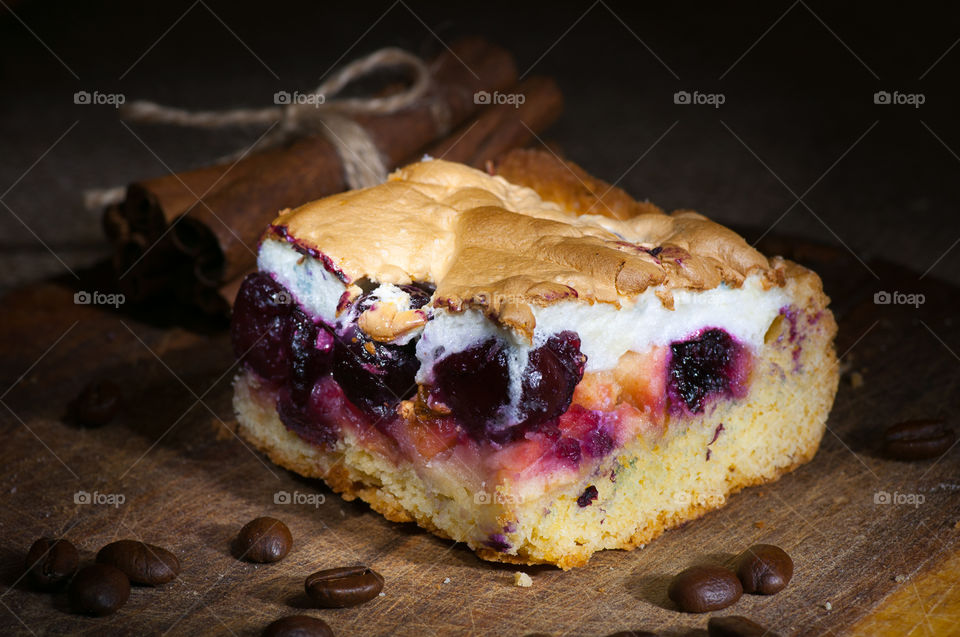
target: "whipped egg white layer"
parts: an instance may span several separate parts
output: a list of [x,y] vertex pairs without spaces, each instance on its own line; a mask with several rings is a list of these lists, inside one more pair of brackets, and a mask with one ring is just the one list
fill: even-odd
[[[764,290],[761,275],[752,275],[738,289],[722,285],[706,291],[672,290],[674,309],[667,309],[656,295],[658,288],[651,288],[631,299],[623,299],[619,308],[607,303],[590,304],[574,300],[566,300],[544,307],[532,307],[536,323],[532,344],[512,330],[501,327],[475,309],[454,313],[444,308],[425,308],[431,319],[413,334],[405,334],[401,344],[418,337],[416,350],[420,365],[416,382],[430,383],[434,363],[444,356],[467,349],[489,338],[499,338],[510,344],[511,395],[518,400],[529,351],[544,344],[551,335],[567,330],[577,332],[581,341],[581,352],[587,356],[586,373],[613,369],[626,351],[644,352],[651,347],[685,340],[705,328],[720,328],[754,351],[762,345],[765,333],[782,308],[790,303],[785,289],[774,287]],[[288,290],[304,310],[332,326],[338,323],[337,306],[348,287],[319,260],[304,255],[286,241],[267,239],[261,245],[258,257],[258,269],[269,273]],[[409,296],[393,284],[383,284],[372,291],[381,301],[395,304],[398,310],[409,309]]]

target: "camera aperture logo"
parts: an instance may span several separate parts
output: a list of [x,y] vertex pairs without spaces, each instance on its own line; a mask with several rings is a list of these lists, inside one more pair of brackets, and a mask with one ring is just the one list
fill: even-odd
[[105,505],[117,508],[125,503],[125,495],[121,493],[101,493],[97,491],[91,492],[81,490],[74,493],[74,503],[80,505]]
[[117,308],[125,303],[125,295],[118,293],[104,293],[96,291],[79,291],[74,294],[74,303],[77,305],[109,305]]
[[502,505],[521,504],[523,501],[523,496],[516,495],[497,490],[492,493],[488,492],[485,487],[485,483],[481,483],[481,489],[474,494],[474,504],[481,505],[497,504]]
[[925,502],[925,497],[923,494],[903,493],[895,492],[892,494],[882,490],[874,493],[874,505],[887,505],[891,504],[898,505],[909,505],[917,508]]
[[314,493],[302,493],[296,490],[292,493],[282,490],[274,493],[274,503],[281,505],[307,505],[316,508],[325,503],[325,495]]
[[274,293],[271,298],[275,305],[289,305],[293,303],[293,299],[291,294],[287,290],[283,290]]
[[298,91],[288,92],[290,91],[279,91],[274,94],[274,103],[277,105],[308,105],[319,106],[325,104],[325,95],[316,93],[302,93]]
[[474,93],[474,103],[480,105],[511,105],[518,109],[526,100],[525,94],[520,93],[503,93],[496,91],[492,93],[482,90]]
[[896,291],[892,292],[884,291],[879,291],[874,294],[874,303],[877,305],[911,305],[916,308],[925,303],[925,295],[918,293],[904,293]]
[[674,104],[681,105],[706,105],[718,108],[725,103],[726,99],[724,93],[704,93],[697,91],[691,92],[683,90],[674,93],[673,98]]
[[98,91],[89,92],[89,91],[82,90],[74,93],[73,99],[75,104],[80,105],[109,105],[118,108],[126,102],[126,98],[124,94],[120,93],[102,93]]
[[903,105],[912,106],[918,108],[925,103],[926,99],[924,93],[903,93],[896,91],[891,92],[882,90],[874,93],[873,102],[878,105]]

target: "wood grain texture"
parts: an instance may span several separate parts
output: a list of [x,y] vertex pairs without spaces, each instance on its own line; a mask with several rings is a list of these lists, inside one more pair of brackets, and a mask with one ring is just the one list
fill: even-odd
[[932,570],[907,580],[873,611],[852,627],[851,635],[867,637],[917,637],[925,635],[960,635],[960,597],[958,573],[960,569],[960,554],[953,553],[935,565]]
[[[751,543],[774,543],[789,551],[797,567],[789,588],[774,597],[745,596],[724,614],[744,614],[783,634],[948,634],[957,608],[960,535],[960,450],[955,448],[939,461],[907,464],[878,457],[879,432],[885,425],[907,418],[956,413],[958,405],[960,334],[951,310],[958,289],[884,263],[870,263],[878,280],[842,251],[770,239],[762,246],[820,270],[840,318],[839,352],[846,372],[821,450],[813,462],[773,484],[745,490],[723,508],[667,534],[639,551],[599,553],[583,568],[564,573],[549,567],[522,568],[534,578],[532,588],[515,587],[512,567],[481,562],[469,551],[407,525],[391,524],[361,504],[344,502],[318,482],[303,480],[268,463],[233,436],[230,400],[233,362],[226,333],[155,308],[122,308],[121,312],[73,302],[74,289],[53,281],[14,292],[1,301],[0,349],[3,353],[0,464],[0,584],[0,634],[255,634],[277,617],[304,612],[324,618],[339,635],[522,635],[533,632],[572,635],[600,635],[641,626],[673,636],[705,629],[708,617],[677,613],[665,595],[669,577],[693,563],[725,563]],[[135,588],[126,606],[113,617],[94,619],[69,614],[63,596],[32,592],[19,580],[26,548],[40,535],[63,535],[75,542],[86,562],[108,541],[132,537],[171,549],[184,566],[180,578],[159,588]],[[384,596],[356,609],[304,611],[303,579],[316,569],[365,562],[385,576]],[[244,523],[261,514],[282,518],[294,534],[294,548],[284,561],[269,566],[239,562],[229,555],[229,541]],[[102,429],[84,430],[62,422],[65,404],[93,377],[114,377],[128,398],[122,415]],[[873,304],[877,290],[925,293],[921,307]],[[76,492],[124,495],[118,506],[76,503]],[[924,496],[920,505],[875,503],[878,492]],[[323,504],[277,504],[275,494],[324,495]],[[862,375],[863,385],[850,384],[852,371]],[[88,278],[80,286],[88,290],[98,283]]]

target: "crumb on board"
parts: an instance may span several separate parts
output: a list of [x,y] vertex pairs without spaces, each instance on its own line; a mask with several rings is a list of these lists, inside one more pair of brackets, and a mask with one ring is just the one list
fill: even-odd
[[832,606],[831,602],[826,602],[825,604],[824,602],[823,608],[828,611],[831,611],[833,607]]
[[900,574],[899,574],[894,577],[894,581],[898,583],[902,583],[907,581],[908,580],[908,576]]
[[864,385],[864,378],[861,372],[857,371],[853,371],[850,376],[850,384],[852,388],[856,389]]
[[515,586],[522,587],[531,587],[533,582],[531,577],[527,574],[520,571],[514,572],[514,582]]
[[452,580],[448,577],[445,577],[443,581],[444,584],[449,584],[451,581]]
[[845,496],[838,496],[833,499],[833,503],[836,505],[844,505],[849,503],[849,498]]
[[765,526],[765,522],[761,521],[755,521],[753,524],[754,527],[758,529],[763,529]]

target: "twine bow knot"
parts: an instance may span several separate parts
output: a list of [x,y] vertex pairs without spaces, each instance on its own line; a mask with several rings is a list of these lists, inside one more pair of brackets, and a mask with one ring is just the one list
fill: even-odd
[[[275,101],[288,103],[257,109],[246,108],[210,111],[193,111],[161,105],[150,101],[135,101],[121,107],[121,117],[130,122],[166,124],[200,128],[218,128],[256,124],[271,125],[271,129],[252,146],[228,156],[227,160],[240,158],[251,152],[280,145],[296,137],[312,134],[322,134],[332,143],[344,168],[346,182],[352,188],[363,188],[382,183],[387,178],[387,168],[379,150],[367,131],[350,116],[360,114],[389,114],[406,108],[424,95],[431,83],[429,68],[421,58],[400,49],[390,47],[381,49],[348,64],[322,83],[312,93],[276,93]],[[407,88],[397,93],[381,97],[355,98],[337,98],[344,88],[357,79],[380,69],[406,66],[412,73],[412,82]],[[447,117],[435,110],[434,115],[440,128],[445,130]]]

